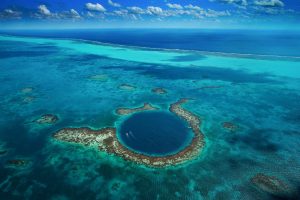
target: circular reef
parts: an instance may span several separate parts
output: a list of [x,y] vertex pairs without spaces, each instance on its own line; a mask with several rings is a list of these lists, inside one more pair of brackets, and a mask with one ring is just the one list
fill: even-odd
[[[98,130],[94,130],[86,127],[76,128],[64,128],[56,132],[53,136],[56,140],[73,143],[77,143],[88,146],[94,146],[105,152],[121,157],[126,160],[130,161],[150,167],[163,167],[176,165],[197,158],[205,146],[204,134],[200,130],[201,122],[200,118],[196,115],[181,106],[189,101],[186,99],[181,99],[170,105],[169,109],[170,113],[166,112],[157,111],[146,109],[132,108],[127,114],[132,114],[121,125],[120,131],[117,131],[116,127],[108,127]],[[140,146],[134,146],[141,142]],[[121,112],[120,114],[125,114]]]
[[157,156],[170,155],[175,153],[182,149],[191,141],[193,135],[186,125],[188,124],[175,115],[170,113],[159,111],[152,112],[142,112],[136,113],[132,115],[123,122],[120,127],[118,133],[119,138],[122,144],[131,149],[140,153],[147,155],[153,156]]

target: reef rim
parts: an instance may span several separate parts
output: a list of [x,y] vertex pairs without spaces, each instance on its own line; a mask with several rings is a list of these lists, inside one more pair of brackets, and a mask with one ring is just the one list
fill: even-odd
[[155,157],[141,154],[136,152],[129,149],[120,142],[117,136],[117,129],[114,127],[109,127],[103,128],[99,130],[93,130],[89,128],[85,127],[79,128],[64,128],[54,133],[53,137],[58,140],[67,142],[76,143],[82,144],[88,146],[94,146],[99,148],[99,150],[121,157],[125,160],[131,161],[140,164],[150,167],[160,168],[185,163],[185,162],[196,158],[202,151],[205,145],[205,140],[204,135],[201,131],[200,126],[201,126],[201,122],[200,118],[191,112],[183,108],[182,105],[188,102],[188,99],[180,99],[180,100],[170,105],[169,110],[180,118],[186,121],[191,128],[194,135],[190,143],[186,147],[175,154],[163,156],[159,156]]

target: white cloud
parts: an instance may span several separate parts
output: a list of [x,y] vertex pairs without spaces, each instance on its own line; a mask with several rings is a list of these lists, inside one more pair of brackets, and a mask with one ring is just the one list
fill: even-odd
[[9,14],[14,14],[16,12],[10,9],[6,9],[2,12]]
[[163,14],[163,10],[159,7],[149,6],[147,7],[147,11],[149,14],[158,15],[162,15]]
[[227,11],[217,11],[210,9],[207,10],[207,11],[203,13],[206,17],[215,17],[226,16],[230,16],[231,14],[230,12],[226,10]]
[[125,9],[120,9],[122,10],[116,10],[111,13],[110,14],[110,15],[124,18],[126,19],[135,20],[141,19],[139,15],[135,14],[132,13]]
[[93,18],[95,16],[92,12],[88,11],[86,15],[87,15],[87,17]]
[[144,14],[145,12],[142,8],[134,6],[135,7],[130,7],[126,8],[132,13],[137,14]]
[[0,12],[0,19],[20,19],[22,14],[22,12],[11,10],[13,9],[5,9],[4,11]]
[[167,5],[166,3],[167,7],[174,9],[183,9],[183,7],[179,4],[175,4],[167,3]]
[[153,6],[148,6],[148,7],[144,9],[139,7],[127,7],[127,9],[117,10],[119,11],[113,11],[113,15],[116,16],[120,16],[130,18],[130,15],[134,15],[139,18],[137,19],[142,19],[142,17],[147,15],[155,17],[153,16],[159,17],[162,21],[162,18],[173,17],[184,16],[182,15],[189,16],[199,19],[200,18],[215,18],[229,16],[232,14],[227,10],[219,11],[208,9],[206,10],[198,6],[196,6],[189,4],[190,5],[182,6],[182,9],[169,9],[163,10],[162,8]]
[[128,11],[125,9],[121,9],[123,10],[117,10],[113,11],[113,15],[124,17],[128,15]]
[[[81,15],[74,9],[70,9],[69,11],[55,12],[52,13],[45,5],[39,5],[39,11],[33,17],[40,19],[81,19],[85,17],[88,18],[115,20],[120,17],[125,19],[140,20],[144,20],[148,19],[155,20],[159,19],[162,20],[165,18],[174,18],[182,16],[186,18],[189,17],[194,19],[207,18],[214,18],[230,16],[232,14],[226,10],[221,10],[221,11],[209,9],[204,9],[198,6],[190,4],[187,5],[173,4],[168,3],[167,5],[169,9],[163,9],[160,7],[154,6],[150,6],[143,8],[135,6],[131,7],[116,9],[118,10],[107,11],[101,4],[97,3],[87,3],[85,4],[87,11]],[[242,1],[246,0],[218,0],[221,1],[233,2]],[[107,0],[110,5],[117,4],[111,0]]]
[[81,18],[81,17],[78,12],[74,9],[72,9],[70,10],[71,18],[77,19]]
[[234,4],[242,6],[247,6],[248,4],[247,0],[211,0],[209,1],[215,2],[216,1],[217,2],[229,4]]
[[111,1],[113,0],[108,0],[108,2],[111,6],[116,7],[120,7],[122,6],[118,3]]
[[196,10],[199,11],[203,10],[201,7],[192,5],[193,4],[189,4],[189,5],[184,6],[184,8],[192,10]]
[[74,9],[70,9],[69,11],[53,12],[51,12],[45,5],[42,5],[38,6],[38,12],[33,14],[32,16],[33,18],[42,19],[81,19],[81,17],[79,13]]
[[97,3],[96,4],[90,3],[86,3],[86,8],[91,11],[105,12],[106,10],[101,4]]
[[38,7],[40,14],[47,16],[51,16],[51,12],[50,11],[46,6],[47,5],[39,5]]
[[78,12],[74,9],[70,9],[69,11],[65,11],[58,13],[52,13],[52,18],[55,19],[81,19],[81,17]]
[[256,0],[255,2],[254,0],[254,5],[260,6],[271,7],[283,7],[284,5],[284,3],[282,1],[278,0]]

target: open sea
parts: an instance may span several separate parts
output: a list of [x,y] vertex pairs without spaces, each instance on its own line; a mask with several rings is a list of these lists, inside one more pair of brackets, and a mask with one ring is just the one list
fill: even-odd
[[[269,31],[172,29],[107,30],[29,30],[0,31],[0,200],[43,199],[47,200],[104,199],[171,200],[175,199],[202,200],[247,200],[300,199],[300,32]],[[115,126],[119,132],[123,128],[140,132],[147,128],[142,138],[128,140],[122,142],[139,147],[141,151],[158,152],[172,150],[189,139],[179,134],[185,133],[190,134],[187,125],[169,116],[169,106],[181,98],[191,98],[183,107],[201,118],[201,129],[205,137],[205,148],[197,158],[180,165],[156,169],[134,163],[98,150],[97,148],[57,141],[52,137],[55,132],[65,127],[88,127],[95,129]],[[133,122],[137,116],[118,116],[115,111],[119,108],[141,107],[145,103],[150,103],[164,112],[166,116],[141,116],[138,128]],[[58,117],[57,122],[42,124],[37,122],[44,114],[51,114]],[[254,183],[253,179],[258,173],[274,179],[272,183],[262,181],[261,186]],[[149,137],[153,123],[157,127],[166,126],[152,134],[157,137]],[[144,136],[150,141],[160,145],[158,149],[154,145],[146,146]],[[167,92],[163,94],[154,93],[152,88],[162,88]],[[169,146],[164,146],[161,140],[157,141],[159,134],[161,138]],[[233,125],[230,129],[223,123]]]

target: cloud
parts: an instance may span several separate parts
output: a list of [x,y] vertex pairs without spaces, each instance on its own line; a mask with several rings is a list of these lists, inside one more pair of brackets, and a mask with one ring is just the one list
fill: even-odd
[[65,11],[58,13],[53,13],[52,16],[53,19],[81,19],[81,17],[78,12],[74,9],[70,9],[69,11]]
[[106,10],[101,4],[97,3],[96,4],[90,3],[86,3],[86,5],[85,5],[88,10],[92,11],[105,12]]
[[198,6],[195,6],[191,4],[188,5],[184,6],[184,8],[192,10],[196,10],[199,11],[204,10]]
[[46,6],[47,5],[39,5],[38,8],[40,14],[47,16],[51,16],[51,12],[50,11]]
[[124,9],[120,10],[116,10],[111,13],[116,16],[124,17],[128,15],[128,10]]
[[[115,20],[121,17],[125,19],[140,20],[154,20],[173,19],[171,18],[177,19],[181,17],[185,19],[189,19],[214,18],[230,16],[232,14],[227,10],[221,10],[205,9],[195,5],[189,4],[188,5],[172,4],[168,3],[166,4],[167,8],[163,9],[162,7],[154,6],[149,6],[144,8],[135,6],[131,7],[124,7],[119,9],[115,9],[111,11],[107,11],[101,4],[97,3],[86,3],[85,6],[87,10],[80,15],[75,9],[71,9],[67,11],[62,11],[52,12],[44,5],[38,6],[38,11],[30,16],[37,19],[50,19],[54,20],[63,19],[81,19],[85,18],[94,19],[98,19]],[[245,0],[217,0],[219,1],[236,2]],[[112,0],[107,0],[109,4],[117,4]]]
[[13,9],[5,9],[4,11],[0,12],[0,19],[20,19],[22,14],[22,12],[11,10]]
[[159,7],[149,6],[147,7],[147,11],[149,14],[158,15],[162,15],[163,14],[163,10]]
[[235,4],[241,6],[247,6],[248,4],[247,0],[209,0],[212,2],[218,2],[228,4]]
[[74,9],[71,9],[70,12],[71,16],[70,14],[71,18],[77,19],[81,18],[81,17],[78,12]]
[[130,13],[137,14],[144,14],[145,12],[142,8],[134,6],[133,7],[129,7],[126,9],[128,9]]
[[210,9],[208,9],[205,13],[204,11],[204,15],[207,17],[215,17],[226,16],[230,16],[231,14],[230,12],[226,10],[227,11],[217,11]]
[[30,16],[37,19],[50,19],[54,20],[55,19],[59,20],[62,19],[81,19],[81,17],[79,13],[74,9],[70,9],[69,11],[56,12],[52,12],[44,5],[39,5],[38,8],[38,12]]
[[262,14],[275,15],[282,15],[291,14],[295,14],[295,11],[290,9],[278,9],[278,7],[269,7],[257,6],[252,8],[256,11],[256,13]]
[[284,5],[284,3],[282,1],[278,0],[256,0],[255,2],[254,0],[254,5],[268,7],[283,7]]
[[120,7],[122,6],[118,3],[111,1],[113,0],[108,0],[109,5],[113,6],[114,7]]
[[[195,6],[190,4],[185,6],[181,6],[181,9],[173,9],[175,8],[167,9],[163,10],[161,7],[149,6],[147,8],[133,7],[128,7],[125,9],[115,11],[114,10],[112,15],[117,16],[134,19],[144,19],[141,17],[146,16],[158,17],[161,21],[163,18],[167,18],[183,16],[189,16],[197,19],[204,18],[216,18],[220,17],[231,16],[231,13],[227,10],[219,11],[211,9],[204,9],[198,6]],[[133,17],[129,15],[134,15]]]
[[110,14],[110,15],[124,18],[126,19],[135,20],[141,19],[139,15],[138,16],[135,14],[131,13],[127,10],[126,9],[122,9],[120,10],[116,10],[111,13]]
[[175,4],[167,3],[167,5],[166,3],[167,7],[174,9],[183,9],[183,7],[179,4]]

